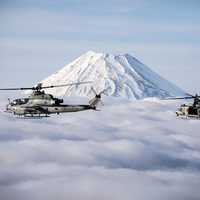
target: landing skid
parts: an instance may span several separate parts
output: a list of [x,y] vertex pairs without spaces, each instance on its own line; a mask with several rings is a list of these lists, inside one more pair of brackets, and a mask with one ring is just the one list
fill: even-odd
[[51,117],[48,115],[42,115],[44,116],[38,115],[32,115],[34,116],[28,115],[20,115],[16,116],[16,118],[23,119],[39,119]]
[[200,120],[200,117],[196,116],[179,116],[181,115],[177,116],[177,118],[185,120]]

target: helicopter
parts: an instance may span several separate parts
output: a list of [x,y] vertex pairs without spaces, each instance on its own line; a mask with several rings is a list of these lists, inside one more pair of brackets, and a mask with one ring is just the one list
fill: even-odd
[[177,117],[188,118],[193,118],[200,119],[200,96],[198,94],[194,95],[193,95],[186,93],[187,96],[181,97],[172,97],[165,99],[168,100],[178,100],[185,99],[185,100],[189,99],[193,99],[193,103],[186,104],[182,104],[176,111],[176,113]]
[[37,118],[50,117],[51,114],[57,114],[69,112],[76,112],[88,110],[97,110],[97,106],[101,100],[101,95],[106,92],[105,91],[105,90],[97,94],[93,87],[91,88],[95,95],[95,97],[90,100],[89,104],[83,105],[72,105],[64,104],[63,105],[64,101],[63,99],[56,98],[51,94],[49,94],[45,93],[44,89],[62,87],[85,84],[91,83],[91,81],[87,81],[89,82],[81,82],[73,83],[58,85],[43,86],[42,83],[38,83],[36,87],[14,88],[0,88],[0,91],[5,90],[10,90],[8,91],[17,90],[32,90],[32,93],[26,98],[22,98],[16,99],[12,101],[11,102],[9,98],[9,103],[6,107],[6,111],[5,112],[14,114],[15,115],[20,117],[29,118]]

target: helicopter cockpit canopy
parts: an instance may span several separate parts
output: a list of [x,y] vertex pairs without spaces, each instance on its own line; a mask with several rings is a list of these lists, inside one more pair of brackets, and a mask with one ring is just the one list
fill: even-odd
[[19,105],[26,104],[28,102],[28,98],[24,98],[22,99],[16,99],[10,103],[12,106],[15,105]]

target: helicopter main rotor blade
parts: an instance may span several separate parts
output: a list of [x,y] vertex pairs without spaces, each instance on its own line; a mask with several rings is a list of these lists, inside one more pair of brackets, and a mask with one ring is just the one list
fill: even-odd
[[191,97],[195,97],[196,96],[189,94],[191,93],[187,93],[185,94]]
[[188,96],[184,97],[174,97],[162,99],[165,100],[175,100],[188,99],[192,99],[196,97],[193,96]]
[[67,84],[55,85],[46,86],[42,86],[41,89],[46,89],[50,88],[63,87],[68,86],[79,85],[92,83],[92,81],[89,81],[85,82],[80,82]]
[[0,88],[0,92],[1,91],[11,90],[9,91],[14,90],[38,90],[50,88],[61,87],[76,85],[78,85],[92,83],[92,81],[89,81],[85,82],[80,82],[67,84],[57,85],[46,86],[42,87],[42,86],[37,87],[39,86],[34,87],[20,88]]
[[35,87],[30,87],[32,88],[0,88],[1,91],[10,90],[35,90]]

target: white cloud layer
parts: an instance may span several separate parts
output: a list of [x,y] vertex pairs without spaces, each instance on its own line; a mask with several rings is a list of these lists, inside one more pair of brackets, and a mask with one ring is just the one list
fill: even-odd
[[[119,199],[132,200],[133,198],[138,200],[149,199],[170,199],[174,200],[185,199],[196,200],[200,198],[199,188],[200,182],[200,134],[199,136],[200,122],[197,120],[186,120],[176,119],[174,112],[173,112],[176,107],[175,103],[154,101],[144,101],[132,102],[111,99],[107,99],[101,112],[95,112],[91,111],[79,113],[66,114],[46,119],[38,120],[27,120],[15,118],[2,113],[0,115],[0,190],[1,200],[8,200],[17,199],[24,200],[57,199],[61,200],[68,199],[72,200],[87,199],[85,200]],[[1,111],[4,105],[1,102]]]

